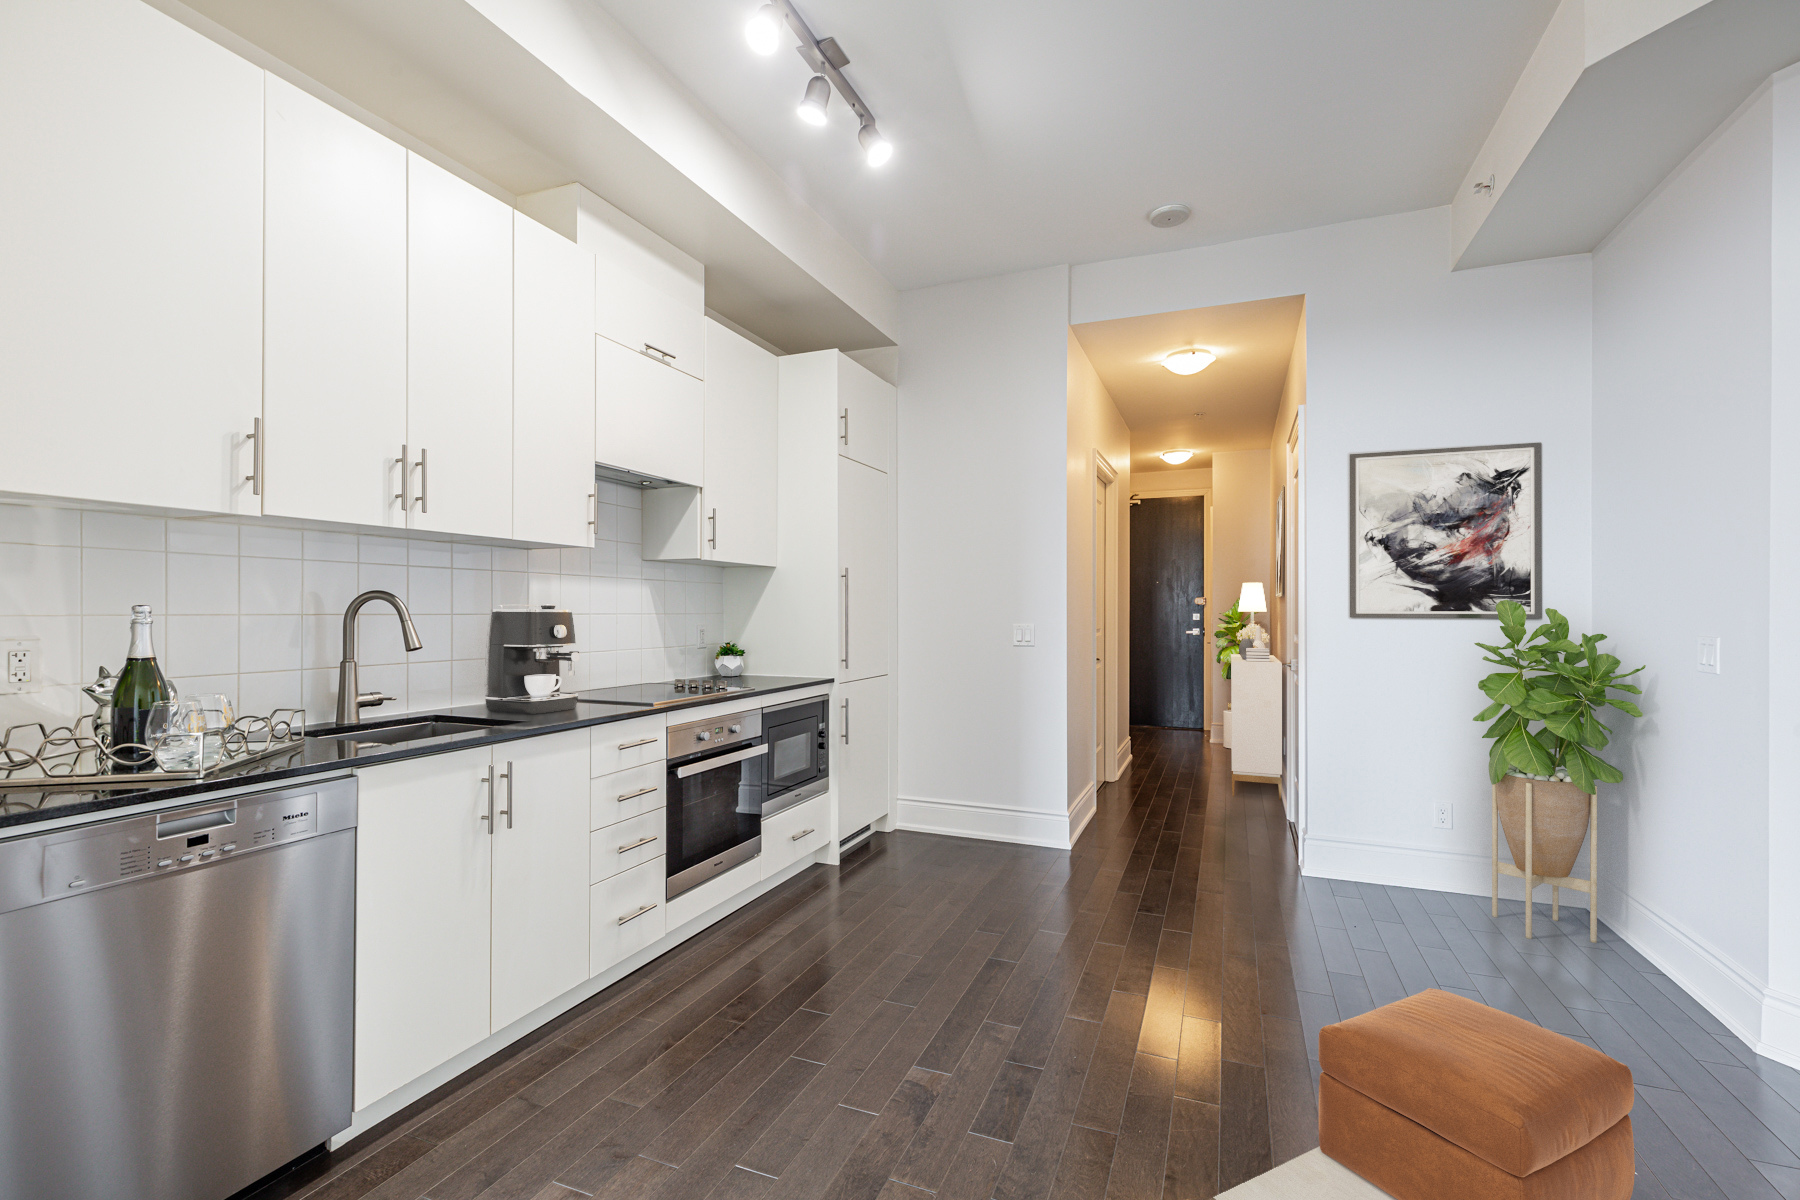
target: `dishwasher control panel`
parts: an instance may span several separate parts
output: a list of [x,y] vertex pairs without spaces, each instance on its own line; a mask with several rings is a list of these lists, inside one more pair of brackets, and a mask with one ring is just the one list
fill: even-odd
[[321,792],[310,790],[216,801],[108,824],[61,839],[47,840],[43,848],[42,898],[49,899],[139,877],[171,873],[216,862],[251,851],[313,836],[320,831]]

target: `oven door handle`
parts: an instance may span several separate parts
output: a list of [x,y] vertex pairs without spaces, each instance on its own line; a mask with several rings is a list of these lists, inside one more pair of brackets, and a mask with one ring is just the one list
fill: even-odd
[[710,770],[767,754],[769,748],[766,743],[675,768],[676,778],[686,778]]

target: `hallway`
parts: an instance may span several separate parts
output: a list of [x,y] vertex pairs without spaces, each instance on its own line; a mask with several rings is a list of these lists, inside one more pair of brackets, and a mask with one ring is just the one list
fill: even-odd
[[906,833],[881,836],[837,867],[811,869],[431,1095],[365,1138],[265,1188],[256,1199],[574,1200],[578,1197],[747,1200],[1203,1200],[1313,1146],[1317,1027],[1429,986],[1447,987],[1587,1041],[1628,1063],[1637,1081],[1638,1198],[1800,1198],[1800,1073],[1754,1056],[1663,976],[1608,933],[1592,948],[1575,918],[1527,944],[1515,910],[1492,922],[1482,899],[1298,877],[1278,806],[1266,785],[1231,794],[1223,760],[1199,733],[1137,728],[1132,773],[1103,791],[1098,814],[1073,853]]

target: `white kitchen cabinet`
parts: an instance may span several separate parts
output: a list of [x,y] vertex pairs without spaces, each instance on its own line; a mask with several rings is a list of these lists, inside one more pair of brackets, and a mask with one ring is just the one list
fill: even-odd
[[267,77],[266,118],[263,447],[262,513],[373,526],[403,526],[400,457],[406,439],[407,309],[407,160],[402,147],[272,74]]
[[590,828],[597,830],[652,812],[662,813],[666,802],[666,765],[660,758],[656,761],[595,778],[590,785]]
[[598,975],[638,950],[660,939],[667,930],[665,898],[666,888],[665,857],[658,856],[595,884],[590,889],[590,975]]
[[57,0],[0,4],[0,282],[0,343],[8,451],[0,484],[8,492],[215,512],[259,512],[250,483],[250,434],[262,406],[263,71],[139,0]]
[[488,825],[490,752],[484,748],[385,764],[359,772],[358,817],[354,1106],[360,1109],[487,1037],[490,1032],[490,941],[492,922],[492,838]]
[[892,503],[890,477],[885,473],[841,456],[837,461],[839,518],[837,526],[839,573],[838,629],[840,654],[836,676],[845,681],[887,674],[889,667],[889,644],[893,628],[895,576]]
[[[590,727],[590,773],[595,778],[647,766],[665,760],[667,714],[660,712]],[[595,823],[596,828],[610,823],[613,818]]]
[[596,421],[594,448],[596,462],[663,480],[699,485],[704,475],[704,384],[695,378],[600,336],[595,339]]
[[497,1031],[584,981],[589,975],[588,734],[583,730],[506,742],[491,750],[498,791],[493,837],[492,966],[492,1029]]
[[776,356],[710,318],[705,321],[708,374],[704,384],[704,466],[702,487],[649,489],[643,493],[643,555],[648,560],[699,562],[761,566],[776,566],[778,465],[778,372]]
[[860,828],[889,816],[889,690],[886,676],[839,684],[834,693],[837,723],[831,769],[838,800],[840,837],[848,837]]
[[578,547],[593,545],[595,534],[595,364],[593,326],[593,259],[590,253],[524,214],[513,213],[513,379],[511,448],[512,538]]
[[664,857],[667,812],[659,807],[592,832],[590,836],[590,881],[596,883],[655,858]]
[[[407,360],[405,497],[400,501],[410,528],[494,538],[513,537],[513,209],[417,154],[407,153]],[[573,513],[587,489],[577,486],[568,502]]]
[[840,367],[838,374],[839,454],[884,472],[891,470],[897,403],[896,389],[851,360],[844,358],[843,363],[858,369],[851,370]]
[[811,856],[830,842],[830,796],[820,795],[764,819],[762,826],[762,850],[758,858],[762,879],[770,879],[797,861]]

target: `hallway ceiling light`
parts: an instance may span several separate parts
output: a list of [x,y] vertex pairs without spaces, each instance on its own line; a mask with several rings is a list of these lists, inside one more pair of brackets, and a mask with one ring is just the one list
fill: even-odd
[[780,16],[773,4],[763,4],[747,23],[745,33],[750,46],[757,54],[766,56],[774,54],[779,47]]
[[863,149],[869,166],[878,168],[891,159],[893,152],[892,144],[881,135],[873,121],[864,121],[859,130],[859,142]]
[[1173,373],[1184,376],[1196,374],[1209,366],[1215,361],[1216,357],[1212,352],[1201,349],[1193,349],[1169,354],[1161,360],[1161,365]]
[[1160,452],[1159,456],[1166,464],[1178,466],[1192,458],[1195,452],[1187,449],[1174,449]]
[[804,97],[797,110],[801,119],[814,126],[824,126],[827,122],[827,107],[830,96],[830,86],[828,80],[822,75],[815,75],[807,84]]

